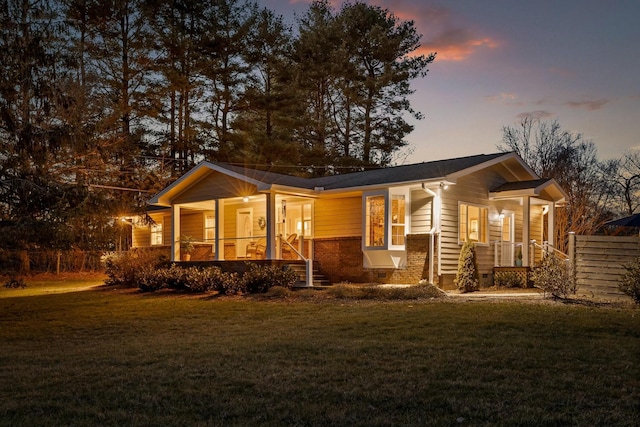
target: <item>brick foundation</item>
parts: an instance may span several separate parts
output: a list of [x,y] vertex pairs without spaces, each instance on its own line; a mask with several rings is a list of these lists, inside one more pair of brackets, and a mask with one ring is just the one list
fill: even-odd
[[[333,283],[345,282],[362,283],[403,284],[417,284],[421,279],[429,277],[429,245],[430,235],[407,235],[407,267],[400,269],[365,269],[363,265],[363,256],[361,238],[357,237],[325,239],[314,239],[314,260],[320,264],[321,271]],[[434,257],[434,265],[437,265],[437,259]],[[434,271],[434,281],[436,276]]]

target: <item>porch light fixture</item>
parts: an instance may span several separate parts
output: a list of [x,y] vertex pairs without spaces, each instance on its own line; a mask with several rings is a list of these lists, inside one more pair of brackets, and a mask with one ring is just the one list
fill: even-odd
[[249,201],[249,197],[246,196],[242,198],[243,202],[247,203]]
[[445,189],[445,190],[449,188],[449,185],[445,182],[440,182],[440,187],[441,189]]

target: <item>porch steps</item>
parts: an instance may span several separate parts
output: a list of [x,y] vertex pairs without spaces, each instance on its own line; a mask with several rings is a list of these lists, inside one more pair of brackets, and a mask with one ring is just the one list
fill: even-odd
[[[298,277],[298,281],[294,284],[294,288],[299,288],[306,287],[306,268],[304,264],[288,264],[288,268],[294,271]],[[323,275],[315,268],[313,271],[313,286],[320,288],[330,286],[331,284],[327,278]]]

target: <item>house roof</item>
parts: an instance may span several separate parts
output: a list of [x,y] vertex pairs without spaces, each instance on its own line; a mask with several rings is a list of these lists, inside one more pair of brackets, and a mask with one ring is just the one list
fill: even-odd
[[474,156],[399,166],[325,177],[315,179],[315,187],[322,187],[326,189],[340,189],[375,185],[403,183],[441,179],[456,179],[452,176],[463,171],[505,156],[505,152],[487,155],[483,154]]
[[[487,162],[491,162],[497,159],[505,159],[514,157],[514,153],[497,153],[493,154],[486,154],[406,165],[348,173],[315,178],[303,178],[257,170],[220,163],[215,163],[218,167],[233,171],[243,176],[251,178],[266,184],[273,184],[310,189],[321,188],[325,190],[335,190],[389,184],[393,184],[442,179],[454,180],[465,171],[481,165],[487,167]],[[535,172],[531,171],[531,175],[535,176]]]
[[492,166],[500,163],[513,174],[514,179],[532,182],[538,178],[534,171],[516,154],[511,152],[478,155],[370,170],[315,178],[304,178],[254,169],[222,163],[202,162],[151,199],[148,203],[166,205],[174,197],[212,173],[217,172],[253,185],[260,192],[267,192],[273,189],[296,191],[310,193],[355,191],[393,184],[397,185],[430,182],[442,182],[455,183],[458,178],[478,170]]
[[491,190],[489,196],[494,199],[520,197],[524,196],[543,197],[547,199],[553,200],[557,203],[563,203],[568,199],[568,195],[562,189],[554,179],[548,178],[511,182],[504,183],[498,187]]

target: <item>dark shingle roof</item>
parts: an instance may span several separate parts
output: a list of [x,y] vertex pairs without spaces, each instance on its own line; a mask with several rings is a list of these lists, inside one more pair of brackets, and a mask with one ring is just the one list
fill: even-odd
[[267,184],[275,184],[310,189],[321,187],[326,190],[352,188],[366,186],[420,181],[441,178],[481,164],[505,155],[507,153],[481,154],[480,155],[391,167],[309,179],[218,163],[217,165],[223,168]]

